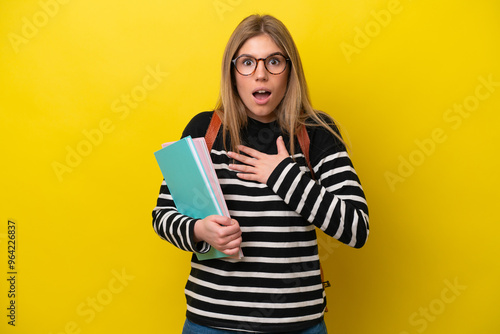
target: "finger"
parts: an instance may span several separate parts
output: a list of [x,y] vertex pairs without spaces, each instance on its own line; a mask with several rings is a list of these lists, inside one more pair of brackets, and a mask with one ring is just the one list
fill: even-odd
[[230,246],[226,247],[229,248],[236,247],[238,242],[241,238],[241,231],[235,231],[235,232],[231,234],[226,236],[223,239],[225,240],[221,240],[221,243],[226,245],[235,244],[234,246]]
[[233,170],[234,171],[245,173],[253,173],[255,172],[255,168],[253,166],[238,164],[229,164],[229,169]]
[[233,152],[228,152],[228,156],[238,161],[244,163],[242,164],[252,165],[255,163],[255,159],[244,155]]
[[241,231],[238,225],[234,225],[233,223],[233,225],[221,227],[221,238],[223,238],[227,240],[232,240],[237,238],[241,236]]
[[239,253],[240,249],[239,247],[236,248],[226,249],[222,251],[224,254],[232,256],[237,255]]
[[252,157],[257,159],[262,156],[262,153],[259,151],[243,145],[239,145],[238,148],[241,151],[247,154]]
[[233,240],[225,245],[223,248],[228,249],[236,249],[240,248],[241,242],[241,238],[237,238],[239,239]]
[[227,243],[231,241],[240,237],[242,233],[240,228],[238,224],[236,222],[236,225],[232,219],[230,225],[222,226],[219,225],[217,233],[218,237],[222,240],[219,241],[222,243]]
[[220,225],[228,226],[232,225],[232,222],[230,218],[228,217],[217,215],[213,215],[209,217],[211,221],[212,221]]
[[287,150],[286,146],[282,137],[283,136],[279,136],[276,142],[277,147],[278,155],[286,155],[288,156],[289,154]]
[[236,174],[238,178],[249,181],[256,181],[260,182],[259,179],[259,178],[256,174],[246,173],[238,173]]
[[242,240],[241,236],[239,236],[234,239],[229,241],[222,247],[220,247],[227,250],[229,249],[233,249],[239,250],[239,249],[241,245]]

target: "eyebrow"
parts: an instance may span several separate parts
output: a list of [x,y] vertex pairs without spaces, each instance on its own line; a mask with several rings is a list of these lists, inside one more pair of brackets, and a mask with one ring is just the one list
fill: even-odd
[[[279,54],[280,55],[284,56],[286,58],[288,57],[281,52],[282,51],[277,51],[279,52],[275,52],[271,53],[265,57],[263,58],[266,58],[270,56],[277,55]],[[244,54],[246,53],[239,55],[234,58],[237,58],[243,56],[247,56],[252,57],[256,59],[258,58],[250,54]]]

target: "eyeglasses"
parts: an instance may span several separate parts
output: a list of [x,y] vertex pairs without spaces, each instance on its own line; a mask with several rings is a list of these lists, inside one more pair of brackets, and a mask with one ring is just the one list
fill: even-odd
[[287,64],[290,59],[286,57],[282,54],[278,52],[270,55],[265,58],[256,58],[249,55],[243,54],[232,60],[232,64],[233,63],[238,73],[244,76],[249,76],[253,74],[256,70],[258,62],[262,60],[266,69],[270,74],[275,75],[281,74],[286,70]]

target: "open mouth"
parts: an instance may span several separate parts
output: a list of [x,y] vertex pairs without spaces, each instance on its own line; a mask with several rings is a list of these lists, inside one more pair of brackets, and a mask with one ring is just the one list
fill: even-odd
[[255,97],[256,100],[260,101],[264,101],[268,99],[271,94],[271,92],[267,90],[261,89],[259,90],[257,90],[251,94]]

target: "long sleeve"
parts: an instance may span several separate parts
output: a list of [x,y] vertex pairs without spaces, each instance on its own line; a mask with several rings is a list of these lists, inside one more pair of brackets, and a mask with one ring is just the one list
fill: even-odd
[[[205,242],[195,243],[193,239],[194,233],[194,225],[197,219],[184,215],[178,212],[174,202],[164,179],[163,180],[157,202],[157,204],[152,213],[153,221],[153,227],[156,233],[163,239],[169,242],[175,246],[183,250],[192,252],[205,253],[209,251],[211,246]],[[183,132],[182,137],[190,135],[193,137],[202,137],[208,126],[212,114],[208,112],[204,112],[199,114],[192,119]]]
[[179,213],[176,208],[165,181],[163,181],[160,189],[160,193],[157,201],[157,205],[153,211],[153,227],[156,233],[163,239],[171,243],[175,246],[183,250],[187,251],[204,253],[208,251],[210,246],[206,243],[195,243],[193,239],[194,231],[194,225],[197,220]]
[[292,158],[288,158],[281,162],[273,172],[267,183],[268,187],[283,199],[285,203],[309,222],[322,230],[327,234],[352,247],[359,248],[365,244],[369,233],[369,226],[368,209],[364,193],[359,180],[347,152],[343,149],[339,150],[338,145],[333,146],[329,149],[320,150],[321,155],[313,166],[317,182],[312,179],[305,169],[301,169]]

